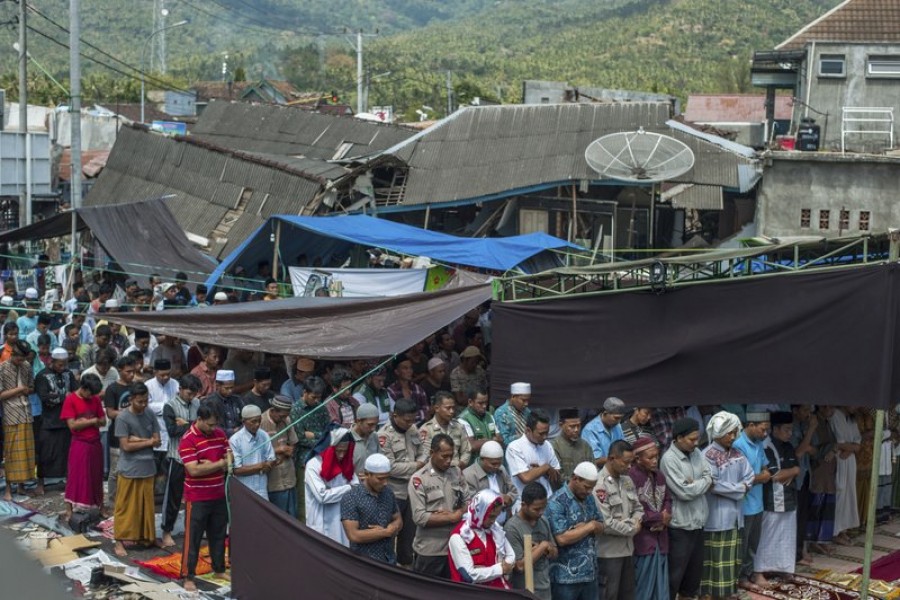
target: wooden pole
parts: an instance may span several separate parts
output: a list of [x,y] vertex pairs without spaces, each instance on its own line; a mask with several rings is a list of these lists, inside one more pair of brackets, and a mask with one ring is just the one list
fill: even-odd
[[534,579],[532,547],[532,534],[524,534],[523,546],[524,550],[523,554],[524,566],[525,586],[527,590],[533,593],[535,589],[534,586]]
[[862,600],[869,598],[869,587],[873,554],[873,540],[876,517],[879,475],[878,475],[883,437],[885,411],[878,409],[876,413],[875,427],[873,443],[872,470],[869,485],[868,510],[867,514],[864,557],[862,572],[862,579],[859,591]]
[[272,276],[280,279],[278,269],[279,266],[278,261],[280,244],[281,226],[281,221],[276,219],[276,225],[273,250],[272,269]]

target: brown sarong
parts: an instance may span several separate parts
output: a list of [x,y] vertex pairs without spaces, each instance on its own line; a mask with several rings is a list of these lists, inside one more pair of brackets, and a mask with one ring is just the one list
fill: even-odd
[[129,478],[119,474],[117,481],[116,500],[114,514],[114,536],[117,541],[135,541],[151,543],[156,540],[154,513],[154,477],[140,478]]
[[10,424],[3,424],[4,437],[3,444],[3,454],[7,483],[23,483],[35,478],[35,449],[32,423]]

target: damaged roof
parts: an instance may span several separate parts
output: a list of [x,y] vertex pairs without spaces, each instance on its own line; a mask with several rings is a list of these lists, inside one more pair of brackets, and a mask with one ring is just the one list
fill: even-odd
[[669,135],[687,144],[695,154],[695,165],[689,172],[674,181],[716,186],[742,191],[748,191],[756,182],[757,162],[752,149],[698,131],[670,119],[671,104],[666,103],[635,102],[628,103],[481,106],[465,108],[384,152],[409,166],[402,205],[417,205],[486,200],[577,181],[604,179],[585,162],[584,151],[593,140],[608,134],[639,129]]
[[301,108],[214,101],[205,108],[192,132],[194,136],[223,147],[250,152],[325,160],[346,160],[380,152],[413,136],[416,132],[399,126],[313,112]]
[[217,257],[227,254],[274,214],[299,214],[312,203],[330,180],[325,175],[308,172],[303,164],[287,165],[258,156],[225,149],[187,137],[168,137],[153,133],[140,126],[123,126],[120,131],[105,168],[85,200],[85,206],[98,206],[136,201],[153,197],[171,197],[167,204],[183,231],[210,238],[210,253]]

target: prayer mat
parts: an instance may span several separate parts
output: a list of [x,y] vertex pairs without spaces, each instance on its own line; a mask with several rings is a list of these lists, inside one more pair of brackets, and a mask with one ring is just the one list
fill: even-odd
[[[871,578],[891,582],[900,580],[900,551],[896,551],[873,562],[871,569]],[[852,571],[855,573],[862,573],[862,567]]]
[[[859,593],[850,589],[854,581],[858,581],[859,576],[832,573],[828,577],[836,578],[836,582],[831,582],[799,575],[793,575],[793,581],[783,581],[776,579],[770,579],[773,587],[754,593],[760,596],[780,600],[854,600],[860,598]],[[876,593],[881,590],[871,589],[870,598],[881,598],[887,600],[893,600],[897,598],[897,593]],[[845,581],[849,586],[842,585]]]
[[[180,579],[182,554],[181,551],[145,561],[135,561],[135,563],[147,569],[156,574],[172,579]],[[203,545],[200,550],[196,571],[196,575],[199,576],[212,573],[212,565],[209,553],[208,545]],[[228,545],[226,541],[226,568],[230,568]]]

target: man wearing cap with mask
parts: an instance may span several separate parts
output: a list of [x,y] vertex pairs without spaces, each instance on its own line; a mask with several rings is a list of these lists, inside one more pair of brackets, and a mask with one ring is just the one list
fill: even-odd
[[502,497],[505,511],[498,517],[498,523],[503,524],[507,517],[508,512],[518,499],[519,493],[503,464],[504,451],[501,445],[497,441],[489,440],[483,445],[479,458],[462,472],[468,491],[467,497],[471,498],[478,492],[485,489],[490,489]]
[[560,463],[561,476],[564,481],[568,481],[572,474],[576,465],[586,461],[593,461],[593,452],[590,446],[581,436],[581,420],[578,408],[568,408],[559,410],[561,435],[552,440],[551,444]]
[[558,549],[558,556],[551,561],[550,574],[552,597],[556,600],[595,600],[601,597],[597,564],[597,538],[604,530],[603,518],[592,496],[592,491],[599,477],[597,467],[591,462],[582,462],[576,466],[568,483],[551,496],[544,515],[548,521]]
[[432,400],[432,411],[435,415],[419,427],[419,432],[425,447],[430,447],[431,439],[438,433],[448,434],[454,441],[454,456],[452,464],[463,470],[471,463],[471,451],[464,427],[453,417],[456,405],[452,394],[444,391],[439,391]]
[[761,573],[754,573],[754,561],[760,539],[763,516],[763,487],[771,478],[768,459],[765,453],[765,445],[769,427],[770,417],[768,412],[751,411],[746,413],[746,425],[734,443],[734,447],[745,456],[755,475],[752,488],[743,500],[744,525],[741,534],[741,555],[742,563],[739,581],[741,587],[755,592],[767,582]]
[[609,447],[615,441],[625,439],[620,423],[626,411],[625,404],[620,398],[610,397],[604,401],[602,412],[585,426],[581,437],[586,440],[592,448],[595,463],[599,468],[605,464]]
[[402,527],[402,516],[392,489],[388,484],[391,468],[390,460],[382,454],[372,454],[366,458],[360,485],[356,485],[341,499],[340,514],[342,525],[349,541],[349,547],[351,551],[378,561],[393,565],[398,561],[394,547],[394,540]]
[[241,427],[241,411],[243,407],[243,403],[239,397],[233,393],[234,387],[234,375],[233,371],[221,369],[216,372],[216,391],[205,398],[202,403],[209,405],[216,414],[218,425],[229,438]]
[[296,492],[297,474],[294,459],[294,454],[298,441],[298,437],[294,427],[289,427],[291,421],[289,417],[293,404],[289,398],[279,394],[272,397],[270,401],[270,408],[262,414],[261,429],[269,435],[276,459],[280,462],[274,466],[268,475],[267,488],[270,502],[274,504],[292,516],[297,517],[297,496]]
[[266,411],[269,409],[271,400],[275,394],[271,391],[272,381],[272,375],[269,367],[257,367],[254,371],[253,382],[253,386],[242,398],[243,406],[252,405],[256,405],[262,411]]
[[494,422],[505,446],[520,438],[525,433],[525,425],[530,412],[528,406],[531,396],[531,383],[517,382],[510,386],[510,398],[494,412]]
[[595,500],[604,520],[603,537],[598,542],[598,556],[600,560],[600,568],[606,582],[603,597],[607,600],[630,600],[635,597],[635,575],[633,559],[634,547],[634,536],[641,531],[644,513],[634,483],[628,475],[634,456],[632,445],[623,440],[617,440],[609,446],[608,459],[599,472],[598,479],[593,491]]
[[255,493],[268,501],[268,484],[267,475],[278,462],[268,434],[260,429],[262,417],[262,412],[255,404],[242,407],[241,415],[243,426],[229,438],[229,445],[234,458],[234,476]]
[[742,561],[740,550],[740,529],[744,527],[743,500],[753,485],[755,473],[744,455],[733,445],[741,430],[741,423],[735,414],[722,411],[713,415],[707,427],[707,433],[710,443],[702,453],[709,465],[713,483],[708,495],[709,513],[704,529],[704,566],[700,593],[711,596],[713,600],[733,597],[736,593]]
[[377,434],[374,433],[378,426],[378,412],[376,407],[370,404],[364,404],[357,407],[355,421],[350,428],[351,434],[355,443],[353,457],[354,471],[361,476],[367,457],[380,452]]
[[669,527],[670,546],[678,551],[670,553],[668,558],[669,596],[674,599],[679,595],[684,598],[698,597],[703,567],[703,530],[708,516],[707,493],[713,482],[709,465],[697,447],[700,439],[700,425],[695,419],[682,418],[675,421],[672,427],[672,443],[662,456],[660,467],[672,496],[672,517]]
[[165,459],[167,455],[169,438],[163,415],[164,408],[169,401],[177,397],[179,389],[178,381],[171,377],[171,362],[166,359],[158,359],[153,363],[154,376],[146,382],[149,396],[147,410],[156,416],[159,424],[161,444],[154,448],[154,457],[157,462],[158,474],[163,474],[165,470]]
[[474,346],[467,346],[460,355],[460,365],[450,372],[450,388],[456,399],[458,405],[465,405],[466,401],[466,391],[469,386],[487,387],[487,377],[485,372],[479,363],[484,358],[478,347]]

